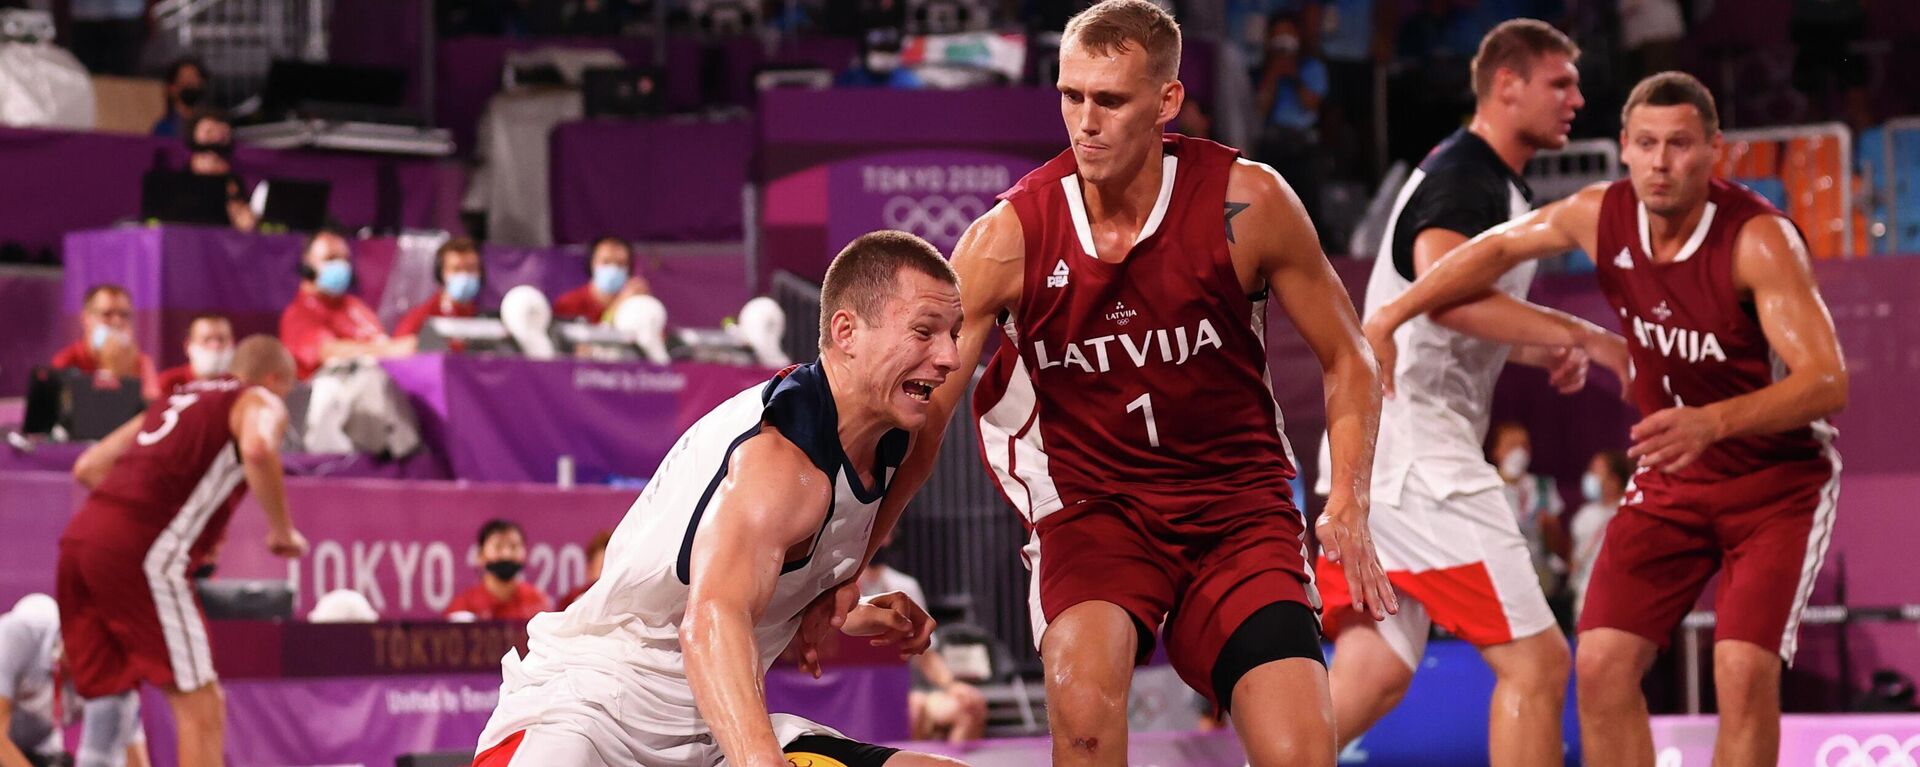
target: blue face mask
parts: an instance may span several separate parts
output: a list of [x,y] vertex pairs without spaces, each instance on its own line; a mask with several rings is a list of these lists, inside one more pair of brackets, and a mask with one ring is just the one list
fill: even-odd
[[1588,501],[1599,501],[1602,496],[1602,482],[1600,476],[1590,473],[1582,476],[1581,488],[1583,497]]
[[110,337],[111,331],[105,324],[100,325],[95,325],[89,335],[89,343],[91,348],[95,350],[101,349]]
[[315,282],[317,289],[330,296],[339,296],[346,292],[352,281],[352,267],[350,262],[345,260],[333,260],[323,263],[317,271]]
[[592,283],[595,289],[604,294],[611,295],[619,292],[629,278],[629,270],[624,267],[609,265],[602,265],[594,268],[592,276]]
[[480,280],[477,274],[464,273],[451,273],[446,275],[444,285],[446,296],[453,301],[459,303],[470,303],[477,297],[481,286]]

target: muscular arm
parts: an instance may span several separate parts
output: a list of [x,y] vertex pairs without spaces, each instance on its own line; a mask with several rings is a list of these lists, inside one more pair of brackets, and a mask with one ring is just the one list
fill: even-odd
[[1632,428],[1634,445],[1628,453],[1645,465],[1659,466],[1671,471],[1684,467],[1715,440],[1774,433],[1801,427],[1839,411],[1846,405],[1849,378],[1830,315],[1815,285],[1805,244],[1787,220],[1779,216],[1754,217],[1742,227],[1735,247],[1734,282],[1751,292],[1757,314],[1768,343],[1790,372],[1786,377],[1759,390],[1697,408],[1676,407],[1654,413]]
[[96,488],[107,476],[115,462],[131,445],[145,418],[144,413],[134,417],[100,441],[85,450],[76,461],[72,471],[76,481],[89,490]]
[[[1624,339],[1583,319],[1488,289],[1470,299],[1434,310],[1429,316],[1436,324],[1466,335],[1515,346],[1509,357],[1510,362],[1562,372],[1567,368],[1569,350],[1579,350],[1609,368],[1623,383],[1628,380],[1627,352]],[[1469,241],[1465,235],[1448,229],[1430,228],[1419,233],[1414,240],[1413,261],[1416,278],[1424,278],[1443,257]],[[1577,361],[1579,382],[1584,383],[1586,363],[1584,357]]]
[[933,393],[925,425],[913,437],[911,448],[892,480],[876,521],[867,552],[869,559],[892,528],[904,508],[931,473],[948,423],[970,384],[984,345],[1003,312],[1015,309],[1021,294],[1025,253],[1024,233],[1017,215],[1009,205],[1002,202],[970,226],[954,249],[951,260],[960,282],[963,317],[958,345],[957,367],[946,383]]
[[697,705],[730,763],[745,767],[785,767],[786,761],[770,724],[754,627],[773,596],[788,550],[812,537],[824,521],[833,493],[825,477],[797,447],[769,427],[736,449],[708,514],[694,538],[690,555],[690,595],[680,634],[687,672]]
[[246,391],[232,409],[229,426],[239,450],[244,474],[248,486],[267,517],[270,532],[291,533],[293,529],[286,502],[280,448],[288,423],[287,411],[279,398],[257,387]]
[[[1597,184],[1561,201],[1555,202],[1481,234],[1449,252],[1420,277],[1408,291],[1380,308],[1367,320],[1365,332],[1380,359],[1390,394],[1392,366],[1397,353],[1393,346],[1392,333],[1409,319],[1483,295],[1506,272],[1525,261],[1547,257],[1579,247],[1592,251],[1600,203],[1606,187]],[[1549,315],[1557,329],[1541,337],[1578,341],[1573,343],[1546,342],[1550,345],[1578,345],[1581,340],[1566,338],[1582,330]],[[1541,343],[1532,336],[1515,337],[1510,333],[1503,338],[1490,339],[1522,343]]]
[[1344,287],[1318,245],[1318,237],[1298,199],[1278,174],[1266,166],[1242,160],[1233,168],[1227,191],[1229,244],[1242,287],[1268,287],[1322,366],[1333,477],[1322,526],[1351,531],[1321,538],[1330,559],[1345,560],[1350,578],[1359,579],[1353,591],[1356,607],[1370,607],[1377,620],[1396,608],[1374,557],[1367,524],[1373,457],[1381,405],[1378,370],[1361,334],[1358,318]]

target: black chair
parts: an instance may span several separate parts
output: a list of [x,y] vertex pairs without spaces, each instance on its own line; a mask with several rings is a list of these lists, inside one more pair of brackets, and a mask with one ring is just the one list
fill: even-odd
[[468,751],[447,751],[439,752],[399,755],[396,759],[395,767],[467,767],[474,761],[475,753]]

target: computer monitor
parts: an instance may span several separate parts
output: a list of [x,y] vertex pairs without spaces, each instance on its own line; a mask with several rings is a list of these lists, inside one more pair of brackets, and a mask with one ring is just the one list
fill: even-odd
[[650,68],[597,68],[586,70],[583,75],[583,102],[585,115],[589,118],[606,116],[635,117],[653,115],[662,111],[664,82],[658,71]]
[[277,178],[265,180],[255,192],[265,197],[259,222],[263,225],[278,225],[288,230],[304,232],[316,231],[326,224],[331,184],[327,182]]
[[124,377],[113,379],[110,385],[102,386],[93,374],[74,369],[64,371],[66,398],[66,417],[70,439],[83,441],[101,439],[146,409],[146,403],[142,397],[141,382],[138,378]]
[[172,223],[199,224],[223,226],[230,224],[227,209],[229,176],[203,176],[184,171],[152,169],[143,176],[140,215],[141,219]]

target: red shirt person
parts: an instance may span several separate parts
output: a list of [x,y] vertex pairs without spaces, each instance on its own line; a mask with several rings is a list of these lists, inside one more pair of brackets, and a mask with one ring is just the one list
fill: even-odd
[[144,399],[153,400],[162,394],[153,361],[134,346],[132,335],[132,304],[129,292],[118,284],[102,283],[89,288],[83,299],[82,338],[58,351],[49,362],[53,368],[72,369],[101,376],[103,381],[115,381],[123,377],[140,379]]
[[[142,683],[164,689],[178,728],[180,764],[218,764],[222,750],[224,710],[203,615],[188,574],[222,536],[241,486],[252,490],[268,521],[267,548],[280,557],[298,557],[307,545],[288,517],[279,450],[289,420],[282,399],[295,382],[293,362],[282,344],[268,336],[252,336],[235,348],[234,380],[202,383],[193,391],[163,399],[83,453],[73,468],[76,479],[92,491],[60,537],[56,574],[66,666],[82,698],[130,697]],[[106,723],[86,722],[89,729]]]
[[650,295],[650,288],[647,282],[633,272],[633,252],[625,240],[611,236],[602,236],[592,243],[589,254],[589,282],[558,297],[552,304],[553,320],[558,321],[574,320],[595,323],[603,321],[609,309],[625,298],[636,295]]
[[553,607],[550,599],[537,588],[520,578],[527,556],[524,533],[517,524],[506,520],[494,519],[483,525],[478,536],[478,560],[482,570],[482,582],[455,597],[444,612],[450,618],[457,613],[469,613],[476,620],[526,620]]
[[388,336],[372,309],[358,298],[347,293],[353,279],[351,252],[345,238],[335,231],[323,230],[311,236],[302,252],[300,265],[301,283],[294,299],[283,312],[279,328],[280,338],[295,358],[300,379],[310,378],[316,370],[328,361],[358,357],[384,358],[410,355],[414,347],[412,339],[393,339]]
[[412,309],[397,322],[393,335],[397,338],[416,337],[430,317],[473,317],[478,315],[477,299],[484,280],[478,245],[470,238],[460,237],[449,240],[436,251],[434,267],[434,281],[442,287],[432,297]]
[[190,323],[184,349],[190,362],[162,371],[158,376],[157,389],[163,397],[180,393],[194,382],[230,378],[229,372],[234,354],[234,336],[230,320],[218,314],[206,313],[195,316]]
[[560,599],[556,609],[563,611],[587,592],[599,579],[603,570],[606,549],[610,543],[612,531],[607,530],[599,533],[591,540],[586,550],[585,578],[583,584]]

